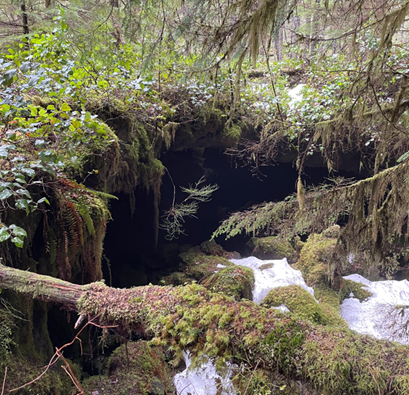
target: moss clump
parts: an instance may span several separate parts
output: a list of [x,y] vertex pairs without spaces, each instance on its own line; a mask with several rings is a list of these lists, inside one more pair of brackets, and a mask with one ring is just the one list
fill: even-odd
[[282,237],[271,236],[267,237],[259,238],[255,237],[251,238],[247,245],[252,249],[252,255],[253,255],[260,259],[280,259],[287,258],[289,263],[295,263],[297,260],[297,256],[296,252],[290,242]]
[[363,287],[365,287],[363,284],[355,282],[350,280],[342,279],[341,287],[340,292],[341,301],[345,300],[345,299],[349,298],[351,293],[355,296],[352,296],[357,299],[362,303],[363,302],[368,298],[373,296],[373,293],[372,293]]
[[240,300],[242,298],[252,300],[252,291],[254,287],[254,271],[248,268],[241,266],[231,266],[220,270],[202,281],[202,285],[213,292],[221,292],[229,296],[233,296],[236,300]]
[[87,394],[97,390],[101,394],[109,395],[126,394],[142,395],[171,393],[172,385],[171,372],[165,361],[165,357],[161,348],[149,346],[147,342],[143,341],[130,342],[117,348],[113,353],[108,362],[108,369],[105,375],[91,377],[84,382],[83,387]]
[[316,302],[313,296],[307,291],[299,285],[292,285],[284,287],[280,287],[270,290],[261,304],[265,307],[277,307],[284,304],[290,311],[292,313],[303,319],[307,319],[318,324],[327,325],[330,321],[320,304]]
[[319,301],[321,307],[325,314],[328,319],[328,325],[341,327],[348,328],[348,325],[344,319],[339,315],[340,305],[341,299],[339,293],[329,288],[319,288],[319,287],[314,290],[316,299]]
[[263,271],[264,270],[272,268],[274,265],[274,263],[267,263],[269,264],[264,264],[259,267],[259,269]]
[[334,328],[318,327],[308,335],[299,358],[295,360],[294,371],[301,371],[302,378],[310,382],[313,387],[320,390],[320,393],[338,395],[348,394],[365,395],[392,394],[406,394],[409,390],[408,370],[407,363],[399,366],[395,364],[408,358],[408,347],[391,343],[387,341],[380,341],[369,336],[359,335],[349,330],[340,331]]
[[322,234],[311,234],[300,252],[300,257],[296,265],[297,269],[301,270],[306,283],[309,287],[322,286],[329,286],[329,280],[331,277],[333,270],[331,264],[333,260],[332,257],[336,246],[337,240],[336,238],[327,237]]
[[169,275],[164,277],[160,280],[160,285],[165,285],[163,286],[170,285],[176,286],[180,285],[184,285],[184,284],[192,281],[192,279],[182,272],[174,272]]
[[300,324],[297,321],[292,320],[286,321],[279,322],[276,326],[264,339],[263,343],[269,345],[272,350],[272,355],[274,355],[275,363],[280,372],[284,373],[286,376],[290,376],[293,370],[293,366],[296,358],[296,354],[300,352],[299,348],[303,343],[306,338],[305,332]]
[[237,124],[227,122],[223,130],[222,134],[229,142],[233,143],[237,143],[239,140],[242,134],[242,127]]
[[205,255],[199,248],[192,248],[187,251],[180,254],[185,273],[190,278],[196,281],[200,281],[209,276],[215,273],[218,269],[217,265],[229,266],[233,266],[235,265],[226,258],[222,256],[209,255]]
[[[9,355],[5,361],[0,364],[0,371],[4,372],[4,369],[7,365],[7,376],[5,384],[5,393],[15,388],[22,386],[38,377],[45,370],[43,362],[33,358],[24,358],[20,355],[18,358],[14,355]],[[20,389],[14,393],[21,395],[30,395],[34,394],[45,395],[71,395],[74,387],[69,377],[61,367],[64,363],[55,363],[40,379],[25,387]],[[79,371],[79,368],[70,364],[76,375]]]
[[201,243],[200,247],[199,247],[202,252],[207,255],[220,256],[225,257],[227,253],[224,249],[213,240],[209,240],[202,243]]

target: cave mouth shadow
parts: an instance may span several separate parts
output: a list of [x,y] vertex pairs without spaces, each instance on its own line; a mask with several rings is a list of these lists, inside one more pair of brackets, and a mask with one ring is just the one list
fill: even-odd
[[[248,208],[255,204],[270,201],[280,201],[296,191],[297,171],[291,162],[262,167],[257,177],[248,168],[239,166],[219,148],[208,148],[200,150],[169,151],[160,158],[168,170],[176,188],[176,202],[181,202],[186,196],[180,191],[180,186],[186,187],[198,181],[202,176],[206,176],[206,184],[217,184],[220,188],[213,194],[210,202],[200,204],[196,218],[187,218],[184,224],[186,233],[177,240],[167,241],[163,230],[159,230],[158,244],[155,248],[154,210],[152,193],[140,188],[135,189],[135,211],[132,216],[129,197],[121,192],[118,196],[119,200],[111,201],[111,212],[113,220],[108,223],[104,246],[104,253],[111,266],[104,264],[104,275],[108,284],[117,287],[129,287],[151,283],[157,284],[160,278],[178,269],[179,262],[178,258],[180,245],[196,246],[209,239],[221,222],[231,213]],[[216,241],[226,250],[247,254],[246,246],[249,236],[241,235],[227,240],[219,236]],[[164,173],[161,190],[160,215],[171,206],[173,197],[173,185],[169,176]],[[329,174],[325,167],[309,168],[305,181],[310,185],[317,185],[325,181]],[[357,175],[352,173],[340,172],[336,174],[348,177]],[[112,274],[112,284],[110,280]]]

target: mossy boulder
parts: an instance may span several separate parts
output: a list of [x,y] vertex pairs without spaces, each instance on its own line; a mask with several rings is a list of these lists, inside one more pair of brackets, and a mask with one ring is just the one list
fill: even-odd
[[330,280],[334,275],[334,271],[335,265],[333,261],[333,258],[337,242],[337,238],[335,236],[339,227],[332,227],[320,234],[311,234],[308,238],[300,253],[300,257],[296,264],[296,268],[302,271],[304,279],[308,286],[313,287],[318,286],[316,285],[327,287],[330,285]]
[[252,291],[254,287],[254,272],[249,268],[242,266],[231,266],[224,268],[206,278],[202,281],[202,285],[212,292],[221,292],[229,296],[233,296],[236,300],[240,300],[242,298],[252,300]]
[[252,250],[252,255],[260,259],[280,259],[287,258],[289,263],[295,263],[297,260],[297,254],[295,250],[289,241],[282,237],[276,236],[270,236],[261,238],[253,237],[247,244]]
[[169,367],[165,361],[165,356],[161,348],[149,346],[146,341],[140,341],[136,342],[130,342],[117,348],[113,353],[108,362],[108,369],[105,375],[89,377],[82,385],[86,394],[96,391],[101,395],[116,395],[120,394],[139,395],[158,395],[173,394],[172,373]]
[[[340,294],[341,301],[342,301],[350,297],[353,297],[359,300],[361,303],[368,299],[370,297],[374,294],[367,290],[363,284],[355,282],[351,280],[342,279]],[[350,295],[353,294],[353,296]]]
[[276,307],[284,305],[290,310],[290,312],[296,315],[302,319],[307,319],[318,324],[326,325],[330,322],[330,318],[325,313],[322,307],[314,298],[311,294],[299,285],[292,285],[284,287],[280,287],[270,290],[261,305],[268,308],[271,307]]
[[180,258],[182,262],[182,266],[187,277],[196,281],[200,281],[218,271],[218,266],[222,265],[224,267],[231,266],[235,265],[223,256],[213,255],[207,255],[199,248],[195,247],[190,249],[187,251],[180,254]]
[[211,241],[206,241],[201,244],[199,248],[203,253],[207,255],[220,256],[226,257],[227,252],[219,245],[213,240],[209,240]]
[[174,272],[166,276],[161,278],[160,283],[160,285],[165,285],[163,286],[170,285],[176,286],[180,285],[183,285],[188,282],[191,282],[192,280],[191,278],[187,276],[184,272],[181,272],[177,271],[179,272]]

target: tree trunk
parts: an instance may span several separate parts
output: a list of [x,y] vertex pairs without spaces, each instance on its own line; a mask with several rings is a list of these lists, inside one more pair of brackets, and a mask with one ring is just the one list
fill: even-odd
[[24,35],[28,35],[29,34],[28,15],[27,13],[25,0],[22,0],[21,4],[20,4],[22,16],[23,31]]
[[219,293],[211,293],[201,285],[192,284],[181,287],[144,286],[127,289],[116,289],[105,286],[102,282],[85,285],[78,285],[50,277],[7,267],[0,265],[0,287],[19,292],[38,299],[60,303],[70,309],[78,311],[81,315],[91,317],[93,322],[102,325],[115,325],[127,330],[132,329],[150,339],[153,344],[160,344],[168,347],[175,353],[175,359],[182,359],[182,350],[190,348],[192,355],[214,357],[218,356],[245,362],[247,366],[259,366],[272,373],[281,372],[292,382],[302,380],[308,388],[334,394],[351,393],[365,395],[389,394],[400,395],[409,393],[409,368],[407,364],[409,357],[409,347],[360,335],[341,327],[327,327],[300,320],[272,309],[265,308],[247,300],[237,302],[232,298]]

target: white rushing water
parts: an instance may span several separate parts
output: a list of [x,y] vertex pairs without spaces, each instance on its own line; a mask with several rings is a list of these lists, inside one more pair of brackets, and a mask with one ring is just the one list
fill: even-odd
[[[352,295],[341,304],[340,314],[347,322],[350,328],[358,333],[371,335],[379,339],[395,340],[409,345],[409,339],[393,336],[388,326],[391,320],[408,320],[409,309],[402,315],[391,314],[393,306],[409,305],[409,284],[408,280],[398,281],[386,281],[372,282],[357,274],[343,277],[363,285],[374,295],[362,303]],[[253,292],[253,301],[260,304],[270,290],[279,287],[291,285],[299,285],[305,289],[314,297],[314,290],[306,285],[300,271],[292,269],[285,258],[281,260],[261,260],[255,257],[250,257],[242,259],[234,259],[230,261],[237,265],[245,266],[254,270],[255,284]],[[227,365],[225,374],[221,376],[216,370],[213,361],[209,361],[198,368],[188,369],[191,363],[189,353],[184,353],[187,369],[176,375],[174,380],[178,395],[217,395],[237,395],[231,380],[233,369],[232,365]],[[288,311],[285,306],[280,306],[279,310]],[[221,388],[223,392],[216,392]]]
[[394,334],[393,322],[397,324],[394,328],[398,328],[400,324],[408,320],[409,309],[405,309],[404,313],[398,314],[393,307],[409,305],[409,283],[407,280],[397,281],[393,280],[372,282],[357,274],[352,274],[343,278],[355,282],[363,284],[367,290],[374,294],[373,296],[362,302],[352,296],[343,301],[340,310],[341,316],[347,321],[350,328],[361,334],[368,334],[380,339],[384,339],[398,341],[405,344],[409,344],[409,339]]
[[174,382],[178,395],[188,395],[189,393],[193,395],[235,395],[236,393],[231,379],[233,374],[233,366],[229,364],[226,366],[226,370],[221,374],[217,373],[214,363],[214,361],[210,360],[195,369],[189,369],[191,361],[189,352],[183,352],[184,360],[186,364],[186,369],[180,373],[176,374],[174,378]]
[[[261,260],[251,255],[250,257],[242,259],[232,259],[230,261],[237,265],[245,266],[254,270],[255,284],[253,292],[253,301],[260,304],[271,289],[296,284],[294,285],[299,285],[308,291],[314,297],[314,290],[310,287],[307,286],[302,276],[301,271],[292,269],[285,258],[281,260]],[[271,264],[271,269],[265,266]]]
[[[253,270],[255,279],[255,284],[253,292],[253,301],[260,304],[270,290],[278,287],[291,285],[293,284],[300,285],[314,296],[314,290],[306,285],[300,271],[292,269],[289,265],[286,258],[279,260],[261,260],[255,257],[250,257],[242,259],[231,259],[234,264],[248,267]],[[232,369],[231,365],[227,365],[225,374],[221,375],[216,372],[215,366],[213,361],[209,361],[197,368],[193,369],[189,369],[191,361],[188,353],[184,353],[184,358],[186,365],[186,369],[175,376],[174,381],[178,395],[186,395],[190,393],[193,395],[236,395],[231,379],[232,373]],[[280,306],[278,309],[284,312],[289,310],[284,306]],[[216,392],[222,387],[222,393]],[[225,266],[218,265],[219,269]]]

